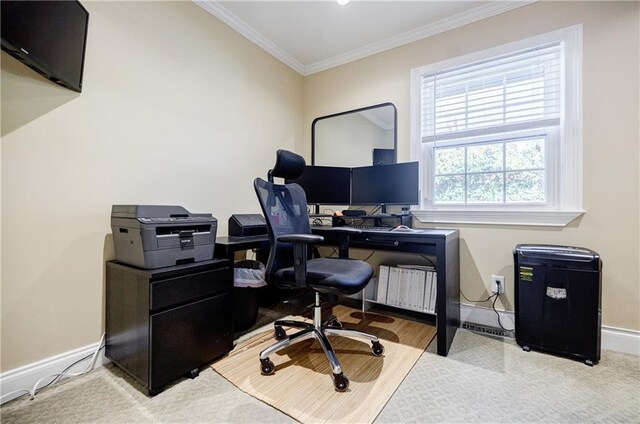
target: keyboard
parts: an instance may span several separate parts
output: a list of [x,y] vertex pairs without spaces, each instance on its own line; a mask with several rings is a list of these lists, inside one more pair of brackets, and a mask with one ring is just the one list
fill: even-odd
[[345,225],[347,226],[342,226],[338,228],[347,228],[356,229],[364,231],[390,231],[394,228],[393,227],[385,226],[377,226],[357,225]]

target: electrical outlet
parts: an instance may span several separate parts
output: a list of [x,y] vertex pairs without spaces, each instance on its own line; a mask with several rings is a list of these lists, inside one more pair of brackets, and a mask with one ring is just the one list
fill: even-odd
[[491,276],[492,286],[492,293],[504,294],[505,290],[505,277],[500,275],[493,275]]

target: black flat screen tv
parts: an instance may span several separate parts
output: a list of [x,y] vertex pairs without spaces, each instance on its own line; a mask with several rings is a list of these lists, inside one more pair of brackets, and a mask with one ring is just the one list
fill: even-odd
[[82,81],[89,13],[78,1],[15,1],[1,0],[1,45],[2,49],[42,75],[55,83],[78,92],[82,92]]
[[296,179],[288,179],[284,181],[287,183],[298,183],[305,191],[308,204],[327,205],[350,205],[350,185],[351,169],[349,168],[324,166],[311,166],[307,165],[304,170],[301,176]]
[[352,169],[352,195],[351,204],[356,205],[419,205],[419,166],[418,162],[401,163],[358,167]]

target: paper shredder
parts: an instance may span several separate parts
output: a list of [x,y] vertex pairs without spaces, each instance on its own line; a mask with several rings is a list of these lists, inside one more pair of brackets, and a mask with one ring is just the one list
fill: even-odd
[[601,275],[602,263],[599,255],[592,250],[579,247],[523,244],[516,246],[514,251],[515,287],[515,320],[516,342],[526,350],[535,349],[582,360],[589,365],[597,363],[600,358],[601,336]]

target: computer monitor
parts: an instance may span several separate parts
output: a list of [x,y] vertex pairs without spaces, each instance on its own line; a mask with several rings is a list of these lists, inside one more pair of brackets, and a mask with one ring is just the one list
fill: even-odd
[[373,156],[372,160],[373,160],[372,164],[374,165],[391,164],[395,163],[396,157],[395,149],[373,148]]
[[296,179],[286,179],[285,183],[298,183],[305,191],[308,204],[341,205],[350,205],[350,187],[351,169],[342,167],[318,166],[306,166],[301,176]]
[[356,205],[419,205],[419,166],[418,162],[402,163],[379,165],[352,168],[352,187],[351,204]]

